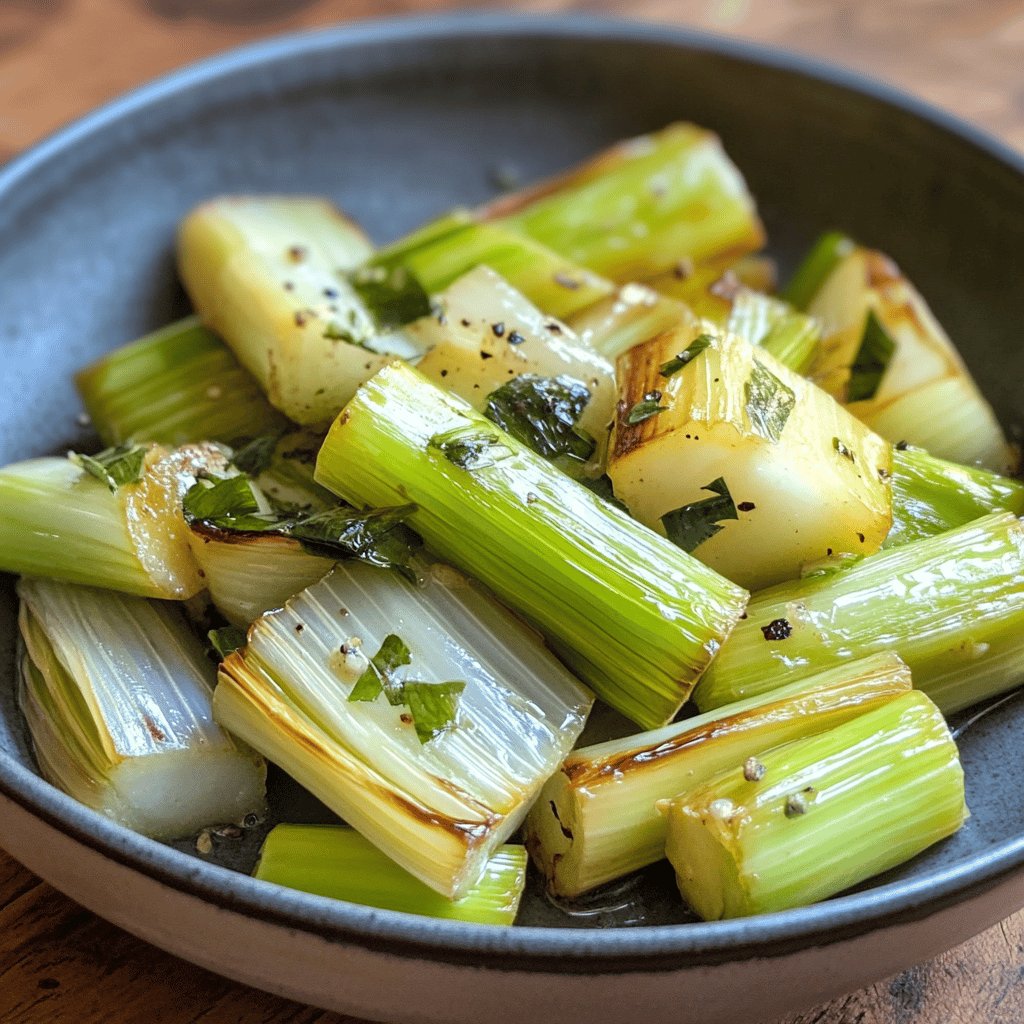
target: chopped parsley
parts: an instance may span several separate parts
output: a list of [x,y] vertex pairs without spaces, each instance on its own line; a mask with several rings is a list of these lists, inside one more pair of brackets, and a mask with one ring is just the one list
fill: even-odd
[[405,267],[400,265],[388,268],[383,266],[369,266],[357,269],[348,276],[349,283],[372,317],[378,329],[382,331],[394,329],[433,313],[433,308],[428,295],[416,276]]
[[712,492],[715,496],[694,502],[670,512],[660,518],[669,540],[686,552],[691,552],[723,529],[722,522],[729,520],[738,520],[737,509],[724,479],[719,477],[701,489]]
[[221,661],[238,649],[245,646],[247,642],[246,631],[234,626],[226,626],[221,628],[211,629],[207,634],[210,644]]
[[871,399],[875,397],[883,377],[896,350],[896,343],[884,327],[873,310],[869,310],[867,316],[858,351],[851,367],[851,374],[847,387],[847,401],[851,402]]
[[745,385],[745,409],[753,431],[771,442],[778,442],[795,404],[795,393],[774,374],[755,359],[751,373]]
[[382,692],[392,706],[406,705],[421,745],[454,726],[456,720],[458,699],[466,684],[460,680],[434,683],[420,680],[399,681],[395,678],[399,669],[412,663],[412,656],[407,644],[395,634],[389,633],[348,696],[350,702],[374,702]]
[[567,376],[547,377],[531,374],[523,374],[503,385],[488,396],[484,413],[486,417],[542,457],[551,460],[564,457],[570,461],[585,463],[593,454],[596,444],[594,438],[578,427],[578,422],[591,397],[590,391],[580,382]]
[[71,452],[68,455],[69,460],[89,474],[107,485],[111,492],[116,492],[119,487],[129,483],[139,482],[142,478],[147,447],[142,445],[127,443],[103,451],[93,456]]
[[662,392],[655,389],[646,393],[641,401],[635,404],[629,411],[626,417],[626,423],[630,425],[636,425],[668,409],[668,407],[660,405],[662,397]]
[[669,378],[678,372],[713,343],[713,337],[707,333],[702,333],[690,343],[686,349],[661,365],[659,372],[662,377]]
[[279,432],[254,438],[234,452],[230,462],[241,472],[256,477],[270,467],[276,447],[284,432]]

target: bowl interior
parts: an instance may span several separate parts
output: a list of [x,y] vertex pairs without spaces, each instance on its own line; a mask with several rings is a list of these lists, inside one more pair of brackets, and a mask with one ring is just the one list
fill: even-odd
[[[1016,336],[1024,311],[1017,264],[1024,245],[1024,176],[997,156],[907,109],[776,64],[747,60],[740,49],[713,42],[708,49],[680,34],[590,22],[501,24],[484,21],[323,34],[263,48],[262,57],[230,60],[155,88],[40,150],[0,180],[0,425],[0,462],[86,443],[71,373],[100,353],[183,314],[188,307],[175,275],[172,252],[175,224],[194,203],[217,193],[272,191],[329,195],[383,242],[450,206],[477,202],[495,193],[497,180],[512,173],[524,181],[558,169],[619,138],[688,118],[716,130],[749,180],[769,229],[771,251],[785,269],[823,228],[839,227],[893,255],[925,293],[1007,425],[1013,425],[1024,356]],[[1014,774],[1024,702],[1010,702],[967,729],[961,740],[972,818],[963,832],[883,880],[915,880],[1021,838],[1024,818]],[[668,872],[660,866],[571,915],[551,906],[534,890],[524,904],[523,922],[559,927],[686,921]],[[27,767],[33,764],[14,698],[12,581],[0,577],[0,754]],[[275,820],[330,820],[317,803],[279,775],[271,781]],[[256,832],[240,842],[217,844],[215,860],[247,871],[261,837]]]

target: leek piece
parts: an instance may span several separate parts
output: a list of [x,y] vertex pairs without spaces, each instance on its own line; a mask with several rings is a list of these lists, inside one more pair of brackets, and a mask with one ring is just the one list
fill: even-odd
[[819,237],[794,273],[783,292],[781,297],[798,310],[807,310],[821,288],[842,260],[855,250],[857,244],[843,233],[836,231],[826,233]]
[[666,819],[656,811],[655,803],[703,783],[723,769],[734,767],[772,747],[825,731],[911,689],[910,672],[895,654],[878,655],[833,668],[767,693],[659,729],[574,750],[543,789],[527,820],[527,846],[555,896],[573,897],[658,860],[665,856]]
[[180,500],[199,474],[222,471],[227,461],[219,448],[208,445],[190,445],[172,452],[155,445],[146,451],[141,480],[122,485],[113,493],[108,486],[68,459],[48,457],[16,463],[0,469],[0,570],[113,589],[141,596],[184,600],[202,591],[204,584],[191,553]]
[[209,201],[191,212],[179,229],[178,251],[180,275],[203,323],[219,334],[260,384],[271,404],[302,425],[327,424],[359,385],[389,359],[385,352],[407,357],[419,354],[406,338],[385,329],[354,283],[351,273],[370,256],[371,247],[360,229],[324,200],[290,197],[226,197]]
[[812,318],[795,310],[782,301],[741,287],[732,298],[730,312],[725,324],[726,330],[763,349],[788,368],[801,375],[807,372],[814,361],[821,335],[820,325]]
[[526,851],[522,846],[506,845],[495,850],[478,882],[460,899],[453,901],[439,894],[394,863],[354,829],[335,826],[283,824],[275,827],[266,837],[254,875],[258,879],[313,894],[394,911],[482,924],[513,925],[526,880]]
[[895,650],[911,668],[916,687],[927,693],[947,714],[1016,687],[1024,674],[1024,527],[1012,513],[994,513],[947,532],[875,554],[837,571],[779,585],[753,597],[746,618],[735,630],[694,693],[702,712],[776,687],[781,678],[797,679],[878,651]]
[[678,327],[634,348],[619,358],[620,411],[611,440],[607,469],[617,495],[639,521],[667,535],[706,564],[741,585],[754,589],[799,576],[802,565],[838,552],[871,553],[880,547],[890,528],[891,446],[856,420],[824,392],[740,338],[698,326]]
[[977,467],[964,466],[936,458],[919,449],[898,447],[894,452],[892,485],[893,505],[893,523],[883,547],[895,547],[961,526],[992,512],[1008,511],[1018,515],[1024,514],[1024,483]]
[[[468,893],[494,852],[520,824],[535,794],[575,743],[589,710],[592,698],[518,619],[454,569],[438,565],[423,568],[420,584],[366,564],[341,563],[328,577],[289,600],[283,610],[263,616],[249,630],[249,646],[224,660],[215,697],[216,720],[271,759],[410,873],[452,899]],[[394,695],[415,681],[461,683],[454,720],[425,743],[417,733],[419,711]],[[387,665],[382,658],[389,644],[408,653]],[[374,688],[364,685],[363,676],[375,677],[368,660],[384,678]]]
[[324,577],[335,564],[336,559],[311,552],[298,539],[269,533],[247,532],[230,532],[199,522],[190,525],[190,536],[195,557],[203,571],[211,600],[220,613],[233,625],[246,628],[264,612],[282,607],[288,599]]
[[570,318],[569,325],[584,343],[609,360],[614,360],[638,344],[646,341],[665,331],[681,326],[695,326],[699,321],[688,306],[671,298],[667,298],[645,286],[633,283],[625,286],[606,298],[595,303]]
[[[335,496],[314,482],[314,473],[316,457],[323,438],[322,434],[302,430],[285,433],[275,439],[272,434],[264,438],[268,445],[263,461],[250,466],[235,464],[238,468],[254,477],[261,490],[278,508],[301,513],[320,511],[337,505]],[[234,459],[239,459],[239,452],[235,452]]]
[[241,821],[264,810],[264,761],[236,742],[214,722],[212,710],[213,666],[179,614],[167,604],[74,585],[24,578],[16,586],[22,602],[19,623],[27,654],[22,661],[21,700],[41,769],[48,780],[75,798],[129,828],[157,839],[184,837],[205,826]]
[[955,744],[940,712],[925,695],[912,691],[818,736],[795,741],[760,755],[758,777],[748,780],[739,766],[731,766],[706,784],[684,792],[663,806],[668,818],[667,854],[673,865],[681,893],[697,914],[708,921],[783,910],[819,901],[904,862],[959,829],[967,817],[963,773]]
[[[491,393],[522,374],[571,378],[585,387],[590,395],[577,424],[599,443],[606,440],[613,416],[616,395],[614,366],[579,339],[568,327],[546,315],[487,267],[480,267],[459,279],[439,298],[446,315],[441,318],[425,318],[410,326],[409,331],[426,353],[416,366],[420,372],[444,389],[454,392],[480,411],[484,411]],[[600,470],[602,443],[595,450],[596,471]]]
[[[435,294],[443,291],[468,272],[480,266],[488,267],[549,316],[566,318],[612,292],[614,285],[586,268],[572,262],[536,241],[508,229],[500,224],[470,223],[450,231],[434,231],[430,225],[395,243],[368,263],[368,270],[394,271],[403,270],[417,280],[428,293]],[[442,307],[437,315],[447,316]]]
[[716,134],[691,124],[677,123],[651,134],[624,141],[562,175],[493,202],[479,214],[502,223],[558,251],[570,259],[620,283],[648,278],[687,259],[697,263],[735,259],[762,246],[764,231],[744,179],[724,151]]
[[743,610],[747,594],[554,468],[454,396],[443,393],[413,369],[395,362],[363,386],[332,426],[318,457],[316,480],[355,504],[370,505],[409,500],[418,507],[408,520],[434,552],[481,580],[513,607],[537,624],[556,643],[563,658],[606,702],[644,727],[663,725],[673,717]]
[[935,456],[966,464],[978,464],[998,472],[1011,472],[1017,464],[1017,453],[1007,442],[993,412],[976,385],[960,355],[915,288],[888,257],[877,251],[853,246],[833,266],[806,309],[824,324],[824,339],[810,372],[812,379],[849,407],[850,412],[894,443],[904,441],[922,447]]
[[288,421],[269,405],[252,375],[242,368],[230,350],[195,317],[186,318],[109,353],[76,375],[75,382],[96,432],[106,445],[115,445],[129,440],[157,442],[173,446],[205,440],[232,444],[240,440],[285,431]]

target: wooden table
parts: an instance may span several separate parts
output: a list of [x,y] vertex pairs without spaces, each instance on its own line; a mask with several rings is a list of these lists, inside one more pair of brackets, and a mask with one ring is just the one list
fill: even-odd
[[[147,78],[237,43],[289,29],[353,18],[450,7],[439,0],[0,0],[0,161],[7,158],[67,120]],[[521,7],[539,10],[589,9],[676,22],[810,52],[886,78],[985,127],[1024,149],[1024,0],[633,0],[629,3],[528,0]],[[337,1024],[344,1019],[233,984],[153,949],[81,909],[0,853],[0,1020],[6,1024],[137,1024],[277,1024],[307,1022]],[[1024,916],[1023,912],[934,961],[786,1022],[790,1024],[1020,1024],[1024,1019]]]

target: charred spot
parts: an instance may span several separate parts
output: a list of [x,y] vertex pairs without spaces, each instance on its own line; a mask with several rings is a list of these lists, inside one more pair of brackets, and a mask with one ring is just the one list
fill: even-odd
[[549,805],[552,811],[553,816],[558,823],[560,830],[565,838],[571,841],[574,839],[573,833],[562,823],[556,806],[554,801],[549,801]]
[[288,248],[287,253],[288,257],[292,262],[297,263],[302,262],[308,255],[308,250],[305,246],[299,245],[293,245]]

